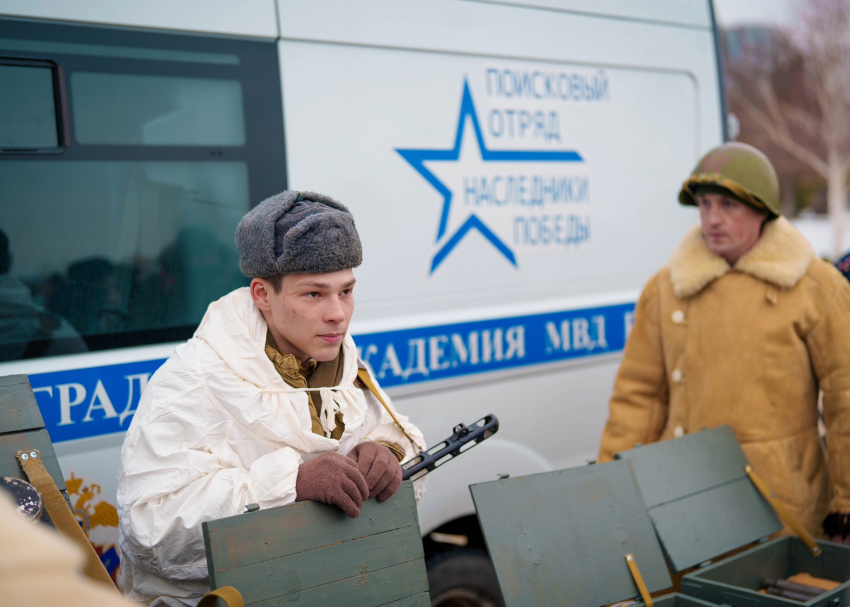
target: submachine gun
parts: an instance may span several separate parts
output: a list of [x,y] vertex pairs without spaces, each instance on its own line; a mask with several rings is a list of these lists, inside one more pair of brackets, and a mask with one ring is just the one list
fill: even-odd
[[499,422],[495,415],[490,414],[468,426],[462,423],[455,426],[451,436],[438,444],[424,451],[401,465],[403,471],[402,480],[415,480],[427,474],[463,453],[496,433],[499,428]]

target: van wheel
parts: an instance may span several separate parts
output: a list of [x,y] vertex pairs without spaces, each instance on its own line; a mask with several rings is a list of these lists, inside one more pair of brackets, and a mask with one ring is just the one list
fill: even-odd
[[486,552],[478,549],[465,548],[451,550],[434,556],[427,562],[427,569],[432,607],[505,607],[494,568]]

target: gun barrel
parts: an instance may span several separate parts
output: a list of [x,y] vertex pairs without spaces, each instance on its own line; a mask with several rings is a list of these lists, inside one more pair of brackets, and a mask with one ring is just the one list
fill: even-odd
[[403,480],[417,479],[442,465],[496,433],[499,427],[499,422],[495,415],[489,414],[467,427],[462,424],[456,425],[453,435],[432,448],[422,452],[410,460],[402,464],[403,474]]

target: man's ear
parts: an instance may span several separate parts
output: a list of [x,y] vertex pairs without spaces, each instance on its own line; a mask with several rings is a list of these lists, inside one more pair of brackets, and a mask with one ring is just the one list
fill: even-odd
[[273,287],[269,282],[261,278],[255,278],[252,279],[249,287],[252,298],[257,308],[264,312],[269,313],[271,309],[269,298],[269,294]]

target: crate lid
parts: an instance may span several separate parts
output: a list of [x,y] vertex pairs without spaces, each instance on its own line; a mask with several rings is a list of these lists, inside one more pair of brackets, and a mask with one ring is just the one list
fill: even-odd
[[620,453],[617,457],[632,462],[636,478],[656,531],[672,569],[678,572],[755,541],[780,530],[782,525],[773,509],[750,481],[744,469],[748,462],[731,428],[727,425],[667,441],[659,442]]
[[563,605],[569,607],[597,607],[640,595],[624,560],[626,555],[632,553],[650,593],[670,587],[672,583],[629,461],[616,461],[608,463],[507,479],[474,485],[470,488],[489,552],[494,564],[507,607],[534,605]]
[[41,413],[26,375],[11,375],[0,377],[0,434],[37,430],[44,427],[44,422]]

